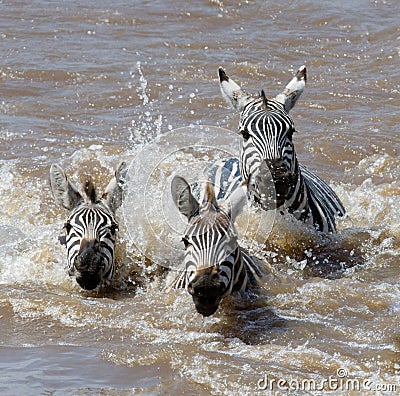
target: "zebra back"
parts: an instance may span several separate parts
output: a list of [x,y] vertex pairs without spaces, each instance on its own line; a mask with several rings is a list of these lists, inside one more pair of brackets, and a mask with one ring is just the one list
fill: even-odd
[[339,198],[330,186],[304,166],[299,164],[300,171],[307,191],[309,212],[310,210],[310,216],[314,225],[319,231],[326,232],[336,232],[336,227],[335,216],[341,217],[345,215],[345,209]]
[[236,158],[228,158],[226,159],[219,159],[215,161],[205,169],[205,174],[208,180],[213,184],[216,198],[217,200],[221,200],[226,199],[239,187],[243,180],[241,175],[240,168],[239,160]]

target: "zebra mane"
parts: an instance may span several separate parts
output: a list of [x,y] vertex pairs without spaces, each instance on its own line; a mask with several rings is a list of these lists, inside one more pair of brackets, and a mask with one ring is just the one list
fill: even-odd
[[268,98],[266,96],[264,90],[261,90],[260,95],[260,96],[262,99],[265,106],[266,107],[268,108],[269,104]]
[[217,209],[219,208],[217,202],[215,195],[215,191],[213,186],[212,183],[208,182],[206,184],[205,195],[205,199],[207,203],[211,204]]
[[260,93],[260,98],[261,98],[264,105],[267,110],[280,110],[285,109],[285,108],[284,104],[276,100],[276,98],[274,99],[268,99],[263,89]]
[[97,202],[97,197],[95,185],[91,177],[89,175],[86,179],[84,186],[84,191],[89,201],[89,202],[93,204]]
[[[204,233],[208,230],[215,228],[215,227],[219,229],[230,230],[232,226],[230,218],[225,211],[214,207],[208,202],[195,216],[191,218],[191,226],[196,227],[201,227],[200,230],[200,234]],[[197,230],[196,233],[199,233]]]

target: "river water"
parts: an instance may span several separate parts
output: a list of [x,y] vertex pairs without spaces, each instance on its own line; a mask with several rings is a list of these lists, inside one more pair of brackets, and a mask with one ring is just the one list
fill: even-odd
[[[395,394],[400,392],[400,288],[399,279],[400,231],[400,159],[400,71],[400,2],[393,0],[316,1],[310,0],[281,3],[269,1],[53,1],[0,1],[0,181],[0,321],[0,391],[2,395],[145,395],[361,394]],[[307,89],[292,111],[297,133],[293,136],[300,161],[333,186],[347,208],[347,217],[338,221],[338,235],[322,237],[303,225],[277,215],[264,247],[243,234],[242,240],[267,268],[266,282],[256,297],[226,298],[215,315],[204,319],[196,313],[189,295],[182,291],[166,292],[161,267],[178,265],[182,255],[178,231],[163,246],[154,242],[165,233],[164,220],[177,216],[167,196],[168,181],[175,168],[187,175],[199,164],[225,152],[238,155],[237,114],[227,108],[220,94],[217,75],[219,65],[249,92],[276,96],[303,63],[308,67]],[[83,292],[66,273],[66,253],[58,241],[67,213],[52,201],[48,178],[50,164],[60,163],[77,185],[88,172],[102,189],[120,160],[130,163],[129,197],[119,213],[120,229],[115,278],[110,286],[93,293]],[[251,225],[257,218],[250,207],[246,222]],[[199,147],[186,150],[193,142]]]

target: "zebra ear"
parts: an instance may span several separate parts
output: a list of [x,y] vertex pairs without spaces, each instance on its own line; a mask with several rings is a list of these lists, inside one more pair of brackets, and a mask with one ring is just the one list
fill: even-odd
[[50,169],[50,184],[53,196],[56,203],[66,209],[70,210],[77,206],[82,200],[82,197],[75,187],[68,179],[63,169],[57,164],[53,164]]
[[236,217],[241,213],[247,202],[247,190],[248,180],[241,183],[239,187],[230,195],[224,203],[224,205],[226,208],[232,221],[235,221]]
[[171,186],[171,192],[173,200],[175,204],[179,211],[189,219],[193,214],[197,212],[199,208],[199,204],[192,194],[191,190],[189,185],[185,179],[179,176],[175,176],[172,181]]
[[205,199],[207,203],[211,203],[215,208],[218,208],[218,204],[215,195],[215,191],[213,185],[209,182],[206,183],[205,194]]
[[296,74],[281,93],[276,96],[275,99],[284,105],[286,111],[289,112],[294,106],[296,102],[301,95],[304,90],[307,79],[306,68],[303,64],[298,70]]
[[124,186],[126,182],[126,178],[128,167],[125,162],[121,162],[118,167],[113,178],[111,180],[106,188],[102,198],[114,213],[121,205],[123,200]]
[[219,73],[220,87],[222,95],[228,104],[234,109],[240,112],[242,111],[244,107],[248,102],[252,100],[251,96],[247,94],[244,90],[242,90],[240,86],[227,76],[225,72],[221,66],[219,69]]

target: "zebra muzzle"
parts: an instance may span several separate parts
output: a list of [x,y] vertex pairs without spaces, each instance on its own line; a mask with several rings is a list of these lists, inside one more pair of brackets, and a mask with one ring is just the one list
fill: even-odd
[[104,271],[106,266],[104,260],[104,258],[101,254],[99,247],[99,243],[95,241],[91,241],[84,244],[76,258],[74,264],[76,281],[83,289],[92,290],[99,286],[102,280]]
[[[290,172],[286,165],[283,161],[282,159],[271,159],[273,160],[266,159],[262,165],[261,164],[260,171],[265,171],[265,166],[267,167],[274,181],[284,179],[286,179],[290,177]],[[264,166],[263,168],[263,164],[265,164]]]
[[219,277],[218,273],[213,266],[204,270],[199,271],[195,278],[188,284],[188,291],[191,295],[197,312],[204,316],[211,316],[218,308],[222,298],[224,286]]
[[221,301],[222,295],[220,287],[198,288],[191,293],[194,304],[197,312],[203,316],[207,317],[215,313],[217,310]]
[[291,173],[285,164],[281,159],[268,160],[268,159],[262,162],[260,166],[259,171],[255,178],[256,189],[259,196],[255,199],[264,209],[269,210],[274,209],[283,205],[288,194],[292,181],[292,177]]

